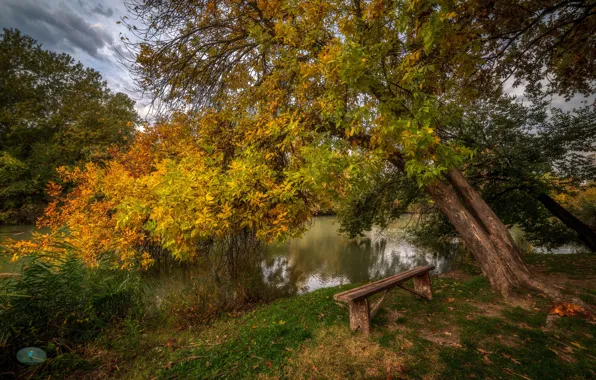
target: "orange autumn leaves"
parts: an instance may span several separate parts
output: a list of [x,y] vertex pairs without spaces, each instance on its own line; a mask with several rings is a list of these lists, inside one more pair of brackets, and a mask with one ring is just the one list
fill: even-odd
[[[100,165],[91,163],[82,168],[60,169],[61,184],[49,184],[48,193],[53,199],[38,225],[50,227],[53,233],[38,236],[31,242],[12,242],[10,248],[16,258],[39,249],[64,254],[67,246],[92,266],[106,259],[113,265],[125,268],[149,267],[153,262],[151,246],[164,249],[177,259],[192,260],[201,255],[200,243],[250,229],[263,242],[279,241],[302,232],[305,223],[314,212],[327,201],[314,194],[321,182],[294,161],[307,162],[304,154],[312,151],[296,137],[284,139],[292,125],[285,120],[278,128],[267,128],[267,135],[253,125],[242,126],[224,114],[205,113],[197,116],[179,115],[169,122],[158,124],[139,135],[129,150]],[[337,170],[341,172],[344,166],[338,165]],[[261,147],[254,145],[259,140]]]
[[589,313],[582,307],[576,304],[568,303],[562,303],[552,306],[549,310],[549,314],[553,314],[561,317],[570,316],[589,316]]

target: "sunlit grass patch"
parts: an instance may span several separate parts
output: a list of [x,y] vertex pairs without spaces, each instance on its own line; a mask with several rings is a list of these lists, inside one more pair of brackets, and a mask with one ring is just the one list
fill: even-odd
[[385,347],[374,340],[366,337],[361,334],[353,334],[343,326],[336,325],[327,329],[319,330],[311,342],[304,346],[296,355],[289,359],[289,364],[283,374],[289,378],[324,378],[335,379],[358,378],[389,378],[402,376],[407,369],[404,364],[408,356]]

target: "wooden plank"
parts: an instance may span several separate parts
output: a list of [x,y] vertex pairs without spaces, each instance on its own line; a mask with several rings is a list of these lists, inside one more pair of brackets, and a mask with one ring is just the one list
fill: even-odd
[[416,275],[421,269],[427,267],[417,267],[404,272],[399,273],[392,276],[363,285],[359,287],[355,288],[339,293],[334,296],[335,299],[340,300],[349,301],[350,299],[345,297],[349,296],[349,295],[362,290],[372,288],[381,284],[390,283],[397,281],[405,281],[411,278]]
[[402,273],[380,280],[334,295],[334,299],[342,301],[353,301],[365,298],[396,286],[401,283],[424,274],[435,268],[434,266],[426,266],[422,267],[418,267]]

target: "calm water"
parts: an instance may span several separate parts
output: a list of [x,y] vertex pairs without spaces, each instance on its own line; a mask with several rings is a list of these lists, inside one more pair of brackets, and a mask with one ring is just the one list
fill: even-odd
[[441,246],[435,249],[419,248],[406,241],[403,229],[395,227],[384,230],[374,229],[364,237],[352,240],[338,233],[338,226],[333,217],[316,217],[310,228],[301,238],[290,241],[282,245],[268,247],[266,258],[262,263],[262,272],[266,282],[289,293],[300,293],[309,292],[320,288],[352,283],[371,281],[392,275],[420,265],[435,265],[435,274],[453,269],[462,258],[462,248],[455,244]]
[[[292,240],[284,244],[268,247],[260,265],[263,281],[280,293],[288,295],[304,293],[325,287],[376,280],[417,266],[430,264],[436,267],[433,273],[441,273],[455,268],[466,255],[458,244],[443,244],[434,248],[423,248],[412,245],[405,238],[404,231],[399,225],[382,230],[374,229],[361,238],[350,239],[338,233],[338,225],[333,217],[315,217],[310,228],[301,238]],[[193,269],[188,267],[179,273],[170,271],[160,271],[157,280],[157,292],[184,288],[190,278],[204,277],[204,271],[199,268]],[[1,226],[0,231],[0,239],[7,237],[20,240],[30,239],[35,226]],[[11,263],[8,258],[0,256],[0,272],[15,272],[20,267],[19,263]],[[512,229],[513,236],[524,251],[528,248],[520,230]],[[566,253],[577,252],[577,247],[563,247],[555,253]]]

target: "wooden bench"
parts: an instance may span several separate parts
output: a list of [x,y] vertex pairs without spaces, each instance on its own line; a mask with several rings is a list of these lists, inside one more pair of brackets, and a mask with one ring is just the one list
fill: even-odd
[[[395,287],[399,287],[412,293],[420,297],[432,300],[432,292],[429,272],[435,268],[434,266],[422,266],[355,288],[334,295],[335,300],[348,303],[350,318],[350,327],[352,331],[360,330],[367,335],[370,333],[370,321],[380,308],[381,304],[390,290]],[[380,292],[384,292],[380,299],[370,308],[368,298]],[[414,290],[404,287],[402,284],[410,279],[414,279]]]

